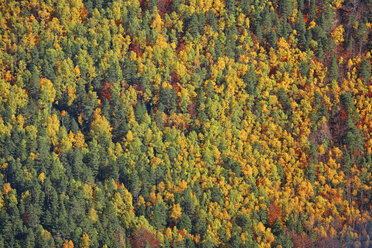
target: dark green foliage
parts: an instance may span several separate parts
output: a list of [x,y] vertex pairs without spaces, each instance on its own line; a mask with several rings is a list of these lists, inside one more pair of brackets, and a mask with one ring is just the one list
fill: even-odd
[[346,92],[341,95],[341,101],[345,109],[346,115],[347,113],[346,119],[347,117],[346,123],[347,127],[352,128],[354,129],[355,133],[359,132],[355,130],[355,126],[359,120],[359,115],[354,104],[353,98],[350,92]]
[[308,164],[306,171],[307,176],[309,180],[312,184],[314,184],[316,177],[316,169],[314,165],[312,164]]
[[304,61],[302,61],[300,65],[300,67],[301,73],[303,77],[307,77],[309,72],[310,68],[308,63]]
[[153,226],[157,228],[157,229],[161,229],[165,227],[167,223],[167,210],[165,205],[163,204],[165,203],[157,203],[153,208],[153,215],[151,221]]
[[362,144],[361,139],[362,135],[359,129],[354,126],[354,128],[353,126],[349,132],[348,130],[344,136],[344,142],[348,148],[352,151],[359,150],[362,148]]
[[137,172],[138,171],[134,171],[134,173],[131,173],[130,178],[130,182],[129,189],[135,199],[136,199],[140,191],[140,183],[139,178]]
[[284,88],[280,88],[280,89],[277,94],[278,99],[280,102],[284,110],[287,115],[291,115],[292,111],[291,107],[290,100]]
[[369,82],[370,81],[371,73],[371,65],[369,60],[362,60],[360,67],[360,74],[359,72],[360,77],[364,79],[365,82]]
[[255,87],[256,87],[257,82],[257,78],[256,74],[254,70],[254,68],[250,67],[246,74],[245,74],[243,78],[244,82],[247,86],[247,90],[250,95],[256,95]]
[[196,233],[201,235],[205,235],[205,234],[207,230],[207,224],[206,219],[202,216],[198,216],[196,220],[194,225],[193,226],[193,233]]
[[187,31],[195,38],[200,32],[201,25],[205,25],[199,22],[198,15],[195,13],[193,13],[190,17],[188,22],[187,25]]
[[221,191],[217,185],[214,185],[211,191],[211,199],[212,201],[220,203],[223,199],[223,196]]
[[306,50],[307,46],[306,32],[306,26],[304,22],[304,18],[301,12],[300,12],[297,17],[298,19],[295,25],[296,31],[297,29],[298,37],[298,43],[300,47],[304,50]]
[[239,6],[244,12],[248,12],[250,9],[251,4],[251,0],[243,0],[239,1]]
[[236,13],[236,1],[234,0],[230,0],[232,1],[227,1],[225,7],[226,5],[227,13],[230,15],[235,15]]
[[333,56],[330,63],[329,71],[328,76],[329,74],[329,78],[331,81],[336,80],[337,80],[338,76],[338,67],[337,60],[336,56]]
[[216,247],[210,239],[207,240],[202,243],[201,242],[201,247],[204,248],[212,248]]
[[240,214],[240,215],[237,216],[236,220],[236,224],[241,227],[241,229],[244,231],[242,232],[247,231],[248,231],[248,233],[251,228],[252,224],[252,223],[250,219],[250,218],[245,215]]
[[278,236],[282,234],[283,233],[283,229],[282,224],[278,218],[277,218],[273,224],[272,229],[274,231],[272,231],[275,236]]
[[291,15],[293,10],[292,1],[290,0],[279,0],[279,11],[283,17],[284,20],[289,16]]
[[226,39],[225,50],[226,55],[232,58],[236,57],[235,56],[235,52],[236,46],[235,38],[234,38],[237,33],[236,27],[235,26],[231,28],[230,28],[227,33]]
[[294,247],[293,244],[293,243],[289,235],[287,234],[282,234],[277,237],[276,238],[276,243],[277,245],[281,245],[282,247],[286,247],[290,248]]
[[215,15],[210,9],[207,14],[206,19],[207,23],[216,31],[217,31],[217,20]]
[[277,42],[278,38],[276,32],[272,30],[268,33],[267,38],[267,39],[271,47],[276,48],[277,46]]
[[233,247],[242,247],[243,244],[240,236],[240,232],[239,228],[235,225],[234,224],[232,231],[232,236],[230,240],[229,241],[229,242],[232,248]]
[[191,190],[187,189],[189,190],[185,190],[184,195],[182,202],[182,207],[185,213],[190,216],[194,213],[194,204],[193,199],[192,199],[190,194],[191,192]]
[[358,25],[358,28],[356,32],[356,40],[358,44],[359,48],[359,54],[366,43],[368,38],[368,30],[366,26],[366,23],[363,22]]
[[166,113],[171,115],[172,113],[176,112],[177,108],[177,102],[178,100],[176,92],[174,88],[165,87],[161,87],[160,92],[160,97],[159,110],[163,111]]
[[147,114],[147,110],[145,104],[142,102],[138,102],[135,109],[135,113],[136,119],[138,123],[141,123],[145,114]]
[[254,32],[256,36],[257,40],[261,45],[262,43],[263,36],[263,32],[261,26],[261,24],[260,26],[259,24],[255,26],[255,28]]
[[32,75],[30,81],[30,91],[29,89],[31,96],[33,96],[34,98],[38,97],[40,89],[40,75],[38,70],[36,66],[33,66],[31,74]]
[[190,233],[191,233],[192,227],[192,222],[190,218],[187,214],[183,213],[180,218],[178,223],[177,226],[179,230],[185,229],[186,230]]

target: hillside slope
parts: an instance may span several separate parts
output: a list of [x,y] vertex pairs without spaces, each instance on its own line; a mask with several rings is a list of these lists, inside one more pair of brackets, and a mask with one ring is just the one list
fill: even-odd
[[0,2],[0,247],[335,247],[369,247],[372,230],[371,209],[372,121],[371,47],[371,5],[369,1],[220,0],[195,1],[131,0],[127,1],[79,0],[6,0]]

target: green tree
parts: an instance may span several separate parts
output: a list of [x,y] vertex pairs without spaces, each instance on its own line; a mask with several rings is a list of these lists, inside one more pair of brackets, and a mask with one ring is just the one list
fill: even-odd
[[147,114],[147,110],[145,104],[141,101],[137,101],[137,102],[135,110],[135,116],[138,123],[141,124],[145,114]]
[[246,231],[250,232],[249,231],[251,230],[252,222],[248,216],[241,214],[239,214],[236,218],[236,224],[241,227],[243,232]]
[[283,229],[282,224],[278,218],[276,218],[275,222],[273,224],[272,229],[272,233],[276,236],[278,236],[282,234],[283,233]]
[[198,15],[194,12],[190,17],[188,21],[186,27],[187,25],[187,30],[195,39],[200,33],[200,25],[198,17]]
[[243,243],[240,236],[240,231],[238,227],[236,226],[238,225],[233,225],[232,234],[231,238],[230,238],[229,242],[231,245],[231,247],[242,247],[243,245]]
[[315,166],[311,163],[307,165],[306,172],[307,177],[312,184],[314,184],[316,177],[316,170]]
[[163,202],[159,202],[155,204],[153,208],[153,215],[151,221],[152,225],[159,230],[160,229],[164,228],[167,224],[167,210],[165,205]]
[[207,23],[212,27],[214,31],[217,31],[218,29],[217,20],[215,14],[210,10],[209,10],[206,17]]
[[161,87],[160,90],[160,100],[158,108],[160,111],[164,111],[166,113],[170,115],[176,112],[177,108],[177,101],[178,99],[177,94],[174,88],[166,87]]
[[279,4],[279,11],[282,16],[284,20],[286,20],[288,16],[292,15],[293,8],[292,1],[290,0],[280,0],[278,6]]
[[363,48],[367,42],[368,36],[368,30],[366,26],[366,23],[362,22],[363,23],[359,23],[358,28],[356,32],[356,41],[358,41],[359,49],[359,53],[361,53]]
[[207,230],[207,224],[206,219],[202,216],[198,216],[198,218],[196,220],[194,225],[193,226],[193,234],[201,234],[199,235],[204,236]]
[[303,48],[305,48],[306,44],[306,27],[304,22],[304,18],[301,12],[299,12],[297,19],[297,21],[295,25],[297,32],[299,41],[298,41],[300,46]]
[[182,214],[177,225],[178,229],[180,230],[184,229],[188,231],[190,233],[191,233],[192,227],[192,222],[190,218],[187,214],[183,213]]
[[219,187],[215,184],[212,189],[211,192],[211,200],[214,202],[220,203],[223,199],[223,195]]
[[371,65],[369,60],[362,60],[360,67],[360,71],[359,76],[364,79],[365,83],[366,82],[370,81],[371,75]]
[[256,94],[256,85],[258,80],[257,79],[256,73],[253,67],[251,66],[243,77],[244,83],[246,84],[247,90],[249,94],[255,96]]
[[278,99],[280,102],[285,112],[288,116],[292,114],[291,103],[290,99],[287,94],[284,88],[280,88],[280,89],[277,94]]

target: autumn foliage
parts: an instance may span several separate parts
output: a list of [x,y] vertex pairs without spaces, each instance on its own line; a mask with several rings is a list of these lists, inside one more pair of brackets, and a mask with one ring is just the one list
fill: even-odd
[[7,0],[0,2],[0,247],[371,247],[371,181],[372,149],[371,20],[367,13],[371,6],[368,1],[304,0],[255,1],[249,0],[129,0]]

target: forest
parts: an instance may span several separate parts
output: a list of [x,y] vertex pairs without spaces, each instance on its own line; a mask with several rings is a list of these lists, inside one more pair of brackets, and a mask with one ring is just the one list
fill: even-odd
[[368,0],[39,0],[1,0],[0,5],[0,247],[101,247],[105,248],[168,247],[204,248],[221,247],[275,247],[279,248],[342,247],[372,247],[372,86],[371,82],[372,22],[372,2]]

